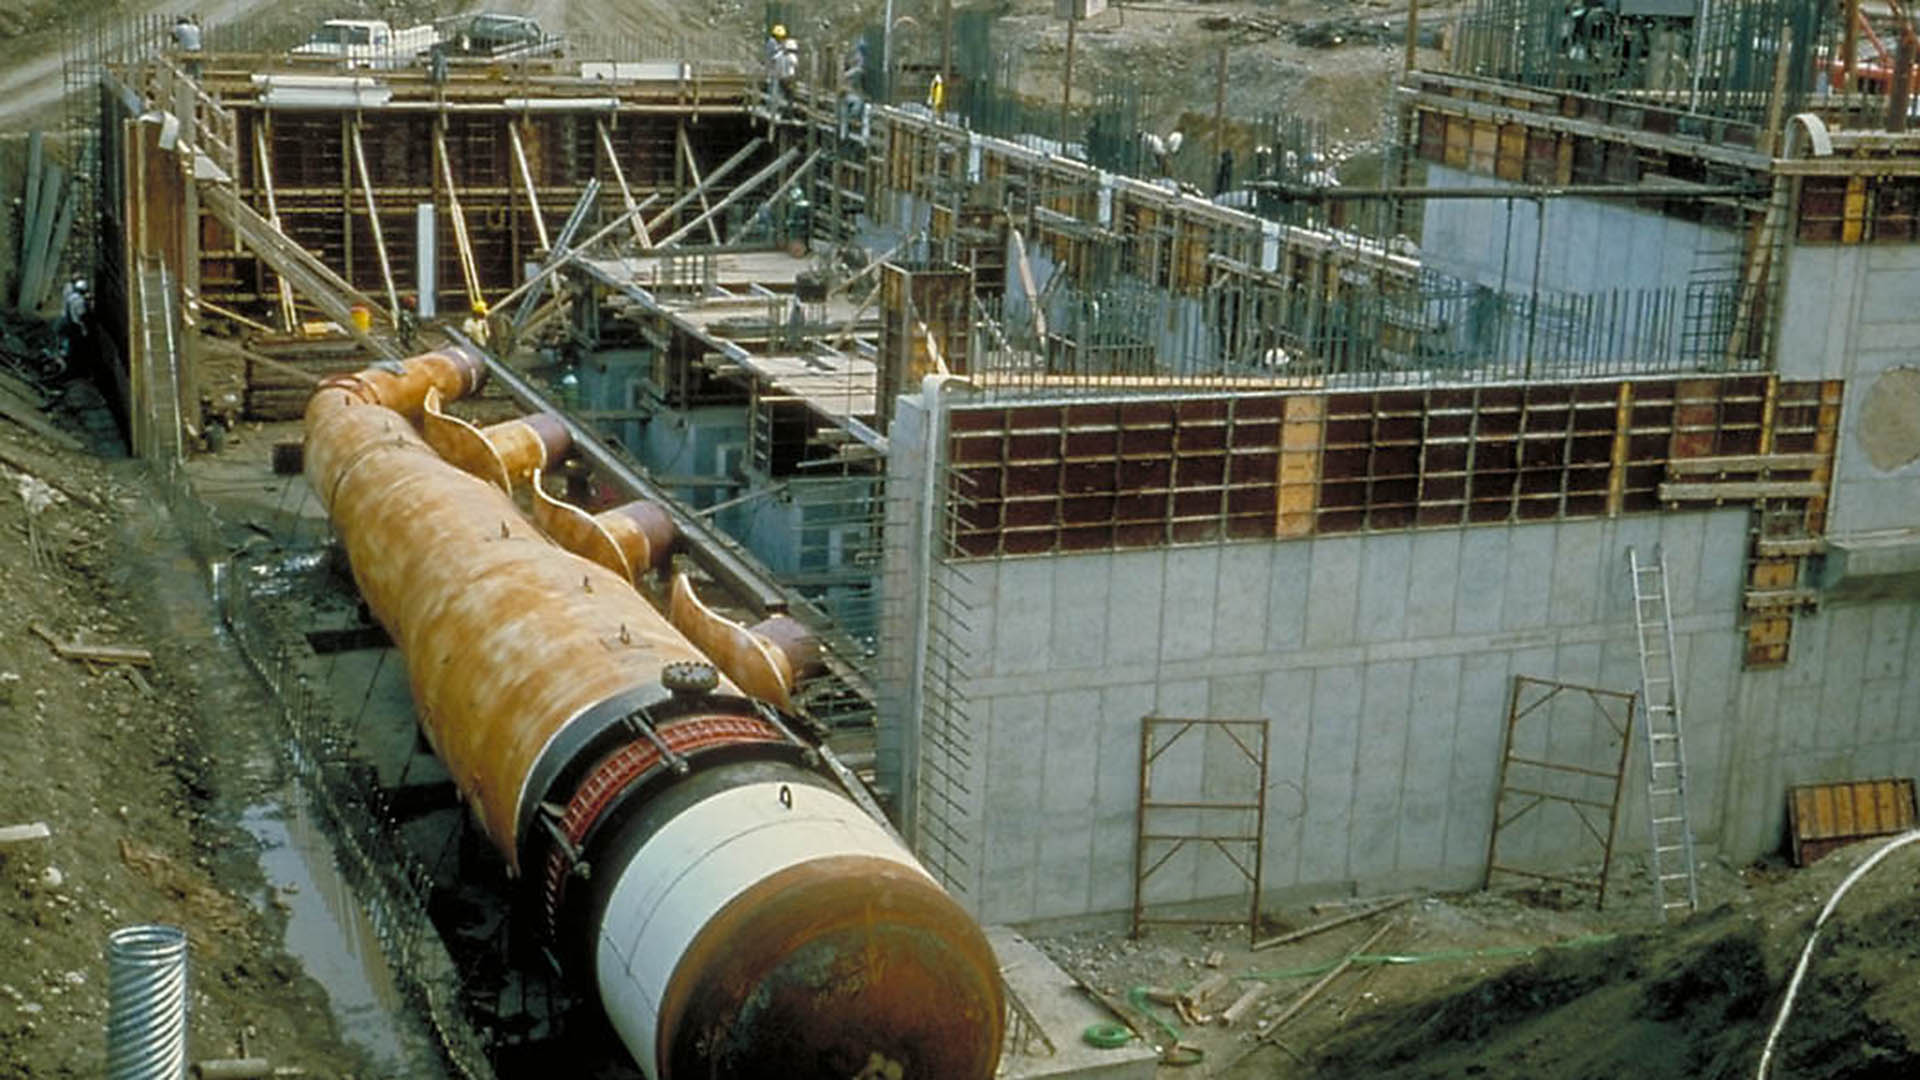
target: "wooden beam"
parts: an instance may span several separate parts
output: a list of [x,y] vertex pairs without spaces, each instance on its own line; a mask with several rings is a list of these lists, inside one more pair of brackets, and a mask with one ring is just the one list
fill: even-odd
[[277,272],[306,294],[312,302],[356,339],[386,359],[401,359],[401,352],[390,342],[354,326],[349,302],[356,300],[371,308],[377,305],[339,278],[312,254],[288,239],[226,186],[209,183],[202,188],[205,205]]
[[[272,327],[243,315],[207,298],[203,295],[198,300],[198,304],[203,310],[238,323],[263,333],[272,335],[280,332]],[[291,303],[290,292],[287,301]]]
[[1672,476],[1714,475],[1732,472],[1743,473],[1769,471],[1811,471],[1826,463],[1827,455],[1819,453],[1784,453],[1778,454],[1737,455],[1674,459],[1667,463],[1667,475]]
[[[282,232],[282,223],[278,210],[267,137],[268,117],[264,113],[253,127],[260,185],[266,197],[269,224],[277,232]],[[284,275],[276,273],[283,328],[288,333],[296,332],[298,324],[291,284]]]
[[1743,607],[1750,611],[1768,609],[1818,606],[1821,594],[1817,589],[1790,589],[1765,590],[1749,589],[1743,595]]
[[602,228],[586,240],[574,246],[563,255],[553,259],[536,275],[516,287],[496,302],[495,307],[503,307],[538,286],[581,257],[603,239],[626,224],[629,219],[637,216],[644,211],[656,200],[657,196],[650,196],[628,212],[622,215]]
[[222,339],[209,336],[204,343],[210,351],[227,354],[278,372],[305,385],[318,386],[323,381],[321,377],[296,366]]
[[1662,483],[1658,489],[1658,498],[1664,502],[1718,501],[1750,501],[1766,498],[1810,498],[1825,495],[1825,485],[1813,482],[1789,481],[1741,481],[1735,482]]
[[482,295],[463,212],[461,208],[445,142],[444,118],[436,125],[434,135],[434,148],[448,203],[459,260],[470,305],[482,303]]
[[635,239],[643,250],[652,248],[652,242],[645,224],[636,211],[636,204],[604,120],[596,118],[595,123],[600,145],[606,157],[622,198],[623,204],[632,223]]
[[1047,336],[1047,323],[1023,235],[1018,227],[1013,227],[1010,231],[1020,283],[1031,313],[1037,339],[1043,342]]
[[645,223],[645,229],[650,234],[680,211],[700,197],[702,188],[709,188],[716,185],[764,144],[764,140],[756,137],[706,177],[705,183],[695,189],[684,193],[665,209]]
[[551,239],[541,211],[528,159],[526,155],[518,124],[510,120],[507,125],[512,150],[518,173],[527,198],[535,228],[536,236],[541,252],[551,250]]
[[1624,144],[1763,172],[1769,164],[1766,157],[1753,151],[1731,146],[1625,128],[1587,120],[1440,95],[1427,96],[1417,87],[1402,87],[1399,92],[1414,96],[1416,110],[1489,121],[1498,124],[1517,124],[1532,128],[1586,137],[1605,142]]
[[363,194],[379,265],[389,302],[390,323],[398,327],[401,318],[400,305],[383,230],[365,157],[360,121],[357,115],[351,119],[350,134],[352,154]]
[[[656,245],[656,249],[670,248],[686,235],[714,216],[754,190],[791,161],[798,153],[797,148],[788,150],[772,163],[730,191],[719,202],[715,203],[701,215],[663,239]],[[768,203],[774,202],[799,179],[806,174],[824,151],[817,149],[768,196]]]
[[1824,537],[1794,537],[1776,538],[1760,537],[1755,540],[1755,554],[1762,558],[1789,558],[1820,554],[1826,550],[1826,541]]
[[676,125],[676,137],[677,147],[684,159],[684,163],[695,186],[693,190],[698,196],[711,241],[715,246],[719,246],[722,242],[713,219],[712,212],[705,191],[705,186],[685,133],[684,121]]
[[30,623],[30,629],[48,643],[57,655],[64,659],[106,664],[128,664],[151,667],[154,663],[152,653],[143,647],[87,644],[77,641],[63,641],[42,623]]

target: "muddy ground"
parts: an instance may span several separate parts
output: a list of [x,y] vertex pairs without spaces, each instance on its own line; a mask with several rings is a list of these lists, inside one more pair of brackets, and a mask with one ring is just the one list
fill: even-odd
[[[1162,1067],[1161,1076],[1468,1079],[1752,1078],[1792,969],[1817,912],[1843,877],[1877,846],[1871,841],[1833,854],[1805,871],[1767,862],[1735,871],[1709,861],[1702,871],[1702,913],[1663,931],[1655,927],[1643,882],[1629,869],[1607,911],[1595,911],[1583,892],[1524,888],[1413,899],[1397,908],[1287,945],[1253,953],[1244,930],[1150,927],[1138,942],[1108,931],[1041,935],[1043,949],[1117,998],[1132,1000],[1158,1044],[1178,1042],[1201,1050],[1200,1066]],[[1906,1077],[1920,1067],[1920,1004],[1910,993],[1920,957],[1920,844],[1897,852],[1853,888],[1826,926],[1775,1057],[1777,1078]],[[1181,991],[1221,973],[1230,979],[1206,1009],[1216,1015],[1248,988],[1267,987],[1267,994],[1238,1025],[1195,1024],[1152,1000],[1152,989]],[[1293,911],[1261,931],[1272,936],[1366,909],[1373,901],[1358,900]],[[1293,1012],[1332,965],[1357,952],[1358,961]],[[1263,1032],[1282,1045],[1255,1043]]]
[[[245,1032],[250,1051],[321,1078],[353,1075],[358,1058],[337,1038],[323,992],[279,946],[284,913],[263,888],[254,841],[239,826],[239,813],[277,785],[259,686],[217,632],[204,581],[135,462],[66,449],[0,421],[0,825],[46,822],[52,837],[0,847],[0,1077],[98,1077],[105,1071],[106,937],[113,928],[152,921],[182,926],[190,938],[192,1058],[232,1056]],[[62,640],[148,648],[153,667],[99,666],[59,658],[36,627]],[[45,507],[30,513],[23,491]]]

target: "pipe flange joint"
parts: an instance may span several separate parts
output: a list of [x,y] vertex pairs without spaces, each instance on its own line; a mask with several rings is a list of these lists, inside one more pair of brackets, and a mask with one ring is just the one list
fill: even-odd
[[717,688],[719,680],[718,672],[711,664],[700,661],[681,661],[665,665],[661,670],[660,684],[677,698],[697,697],[711,692]]

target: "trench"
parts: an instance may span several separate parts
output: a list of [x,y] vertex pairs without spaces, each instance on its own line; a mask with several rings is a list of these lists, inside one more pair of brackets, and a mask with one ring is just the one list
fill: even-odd
[[422,1020],[401,992],[381,946],[368,902],[344,875],[335,841],[322,826],[310,786],[299,779],[306,751],[274,722],[273,697],[243,653],[243,644],[222,621],[220,601],[236,564],[215,519],[194,514],[190,495],[176,490],[172,513],[160,498],[130,506],[121,526],[121,585],[144,600],[143,616],[166,646],[162,661],[196,696],[195,739],[207,762],[210,798],[201,811],[217,837],[216,875],[228,889],[245,896],[282,931],[281,946],[325,992],[333,1025],[342,1041],[365,1055],[369,1076],[443,1078],[446,1070]]
[[344,1038],[366,1053],[377,1075],[423,1076],[439,1073],[439,1064],[425,1040],[401,1022],[406,1007],[360,898],[338,869],[331,845],[310,812],[305,787],[296,780],[241,812],[240,824],[259,844],[264,886],[253,899],[260,910],[278,909],[285,916],[284,947],[327,992],[331,1013]]

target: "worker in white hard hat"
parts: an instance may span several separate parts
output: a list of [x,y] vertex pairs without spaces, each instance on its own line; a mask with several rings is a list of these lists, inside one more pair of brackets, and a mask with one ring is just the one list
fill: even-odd
[[84,277],[75,276],[63,288],[61,313],[56,322],[56,353],[46,364],[45,375],[56,377],[64,373],[72,359],[84,353],[87,348],[87,319],[92,306],[88,282]]

